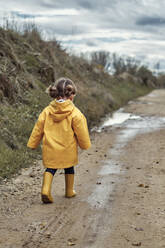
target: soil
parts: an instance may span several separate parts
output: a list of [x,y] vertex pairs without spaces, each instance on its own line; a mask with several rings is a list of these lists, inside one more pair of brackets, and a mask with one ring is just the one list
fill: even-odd
[[[129,131],[127,124],[122,124],[115,127],[108,127],[100,132],[94,132],[91,134],[92,146],[88,151],[80,151],[79,160],[79,164],[76,168],[75,181],[76,197],[68,199],[64,197],[65,188],[63,171],[59,170],[54,178],[52,189],[52,193],[54,200],[54,204],[42,204],[40,197],[43,171],[42,162],[38,161],[29,168],[21,170],[20,173],[10,180],[4,180],[0,185],[1,198],[0,205],[0,248],[38,248],[36,247],[44,248],[63,248],[72,246],[79,248],[86,248],[90,247],[99,248],[129,248],[133,247],[154,248],[165,248],[165,169],[164,165],[165,155],[165,126],[161,125],[157,128],[151,128],[160,117],[165,117],[165,90],[156,90],[144,97],[139,98],[125,106],[124,111],[140,116],[148,121],[145,131],[136,133],[126,141],[123,137],[125,130]],[[131,123],[137,122],[133,119]],[[136,127],[130,130],[135,131]]]

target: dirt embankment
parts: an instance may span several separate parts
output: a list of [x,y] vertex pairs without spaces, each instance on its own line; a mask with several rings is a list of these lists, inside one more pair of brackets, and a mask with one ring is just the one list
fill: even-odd
[[[164,177],[165,173],[164,164],[164,160],[165,142],[164,138],[165,132],[163,125],[156,129],[152,129],[148,123],[148,131],[135,135],[123,145],[124,126],[119,126],[116,128],[108,128],[102,132],[92,134],[92,148],[88,151],[82,151],[80,154],[80,162],[76,169],[75,186],[78,195],[72,199],[68,199],[64,198],[64,176],[62,171],[58,172],[54,179],[52,193],[54,199],[54,203],[49,205],[42,205],[40,198],[40,193],[43,170],[40,163],[34,164],[31,168],[22,170],[18,176],[8,181],[4,181],[0,186],[1,197],[0,206],[0,247],[5,248],[38,247],[42,248],[49,247],[63,248],[71,246],[79,248],[86,248],[90,247],[101,248],[127,248],[132,247],[155,248],[161,248],[165,247],[165,210],[164,202],[165,198],[165,188]],[[125,107],[125,111],[140,115],[142,119],[147,116],[156,118],[165,117],[164,103],[165,104],[165,90],[156,90],[151,95],[141,98]]]

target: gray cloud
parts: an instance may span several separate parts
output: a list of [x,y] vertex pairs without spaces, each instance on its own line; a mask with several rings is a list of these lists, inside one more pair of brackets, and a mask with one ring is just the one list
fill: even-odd
[[161,17],[151,17],[145,16],[147,17],[142,17],[138,18],[138,20],[136,22],[137,25],[145,25],[158,26],[165,25],[165,18]]
[[90,10],[88,9],[93,9],[93,5],[92,2],[87,1],[89,0],[83,0],[85,1],[80,1],[79,5],[80,7]]
[[16,11],[11,11],[11,15],[12,15],[19,18],[28,19],[39,17],[40,17],[40,15],[30,14],[23,14]]
[[40,1],[40,5],[45,8],[64,8],[69,8],[84,9],[95,11],[96,9],[100,11],[108,6],[111,6],[115,4],[120,0],[97,0],[93,1],[89,0],[67,0],[69,1],[64,0],[56,1],[52,0],[48,1],[42,1],[44,0]]
[[94,41],[88,41],[87,40],[86,45],[90,47],[95,47],[96,46],[96,42]]
[[72,42],[74,42],[74,36],[76,35],[80,35],[82,34],[83,36],[84,32],[84,29],[78,28],[80,29],[76,29],[76,26],[74,29],[74,26],[73,26],[68,23],[69,24],[65,24],[65,26],[59,25],[54,25],[56,24],[52,25],[52,27],[50,28],[49,26],[50,25],[47,25],[43,27],[45,27],[46,29],[46,27],[52,30],[49,31],[54,33],[54,35],[55,37],[57,33],[59,35],[63,35],[65,36],[64,39],[66,36],[67,35],[71,35],[72,37]]

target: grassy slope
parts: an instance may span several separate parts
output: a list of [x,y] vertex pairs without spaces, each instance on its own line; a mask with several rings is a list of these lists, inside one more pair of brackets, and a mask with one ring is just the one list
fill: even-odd
[[64,76],[71,78],[76,84],[79,92],[75,99],[75,103],[86,116],[90,127],[99,123],[101,117],[103,117],[106,113],[111,112],[123,105],[129,100],[141,95],[145,94],[152,89],[136,82],[131,78],[126,80],[110,76],[94,65],[90,65],[82,59],[73,56],[69,56],[66,52],[62,50],[56,42],[43,42],[37,33],[32,32],[23,37],[12,31],[8,31],[0,30],[0,63],[1,67],[0,74],[0,161],[0,177],[9,177],[14,173],[18,172],[21,167],[29,166],[33,160],[39,157],[40,152],[40,148],[35,152],[30,151],[25,147],[33,126],[39,114],[46,105],[52,100],[45,94],[45,88],[57,78]]

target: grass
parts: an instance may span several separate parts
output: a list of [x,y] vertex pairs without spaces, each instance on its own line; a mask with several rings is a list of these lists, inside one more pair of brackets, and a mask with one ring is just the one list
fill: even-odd
[[0,177],[9,178],[13,174],[18,172],[20,168],[26,167],[30,165],[36,158],[40,158],[41,151],[40,146],[36,151],[32,151],[26,147],[27,142],[33,127],[37,119],[39,114],[44,107],[49,103],[49,98],[42,89],[38,90],[39,89],[33,89],[35,90],[27,91],[25,100],[27,104],[16,104],[0,105],[1,122],[0,123]]

